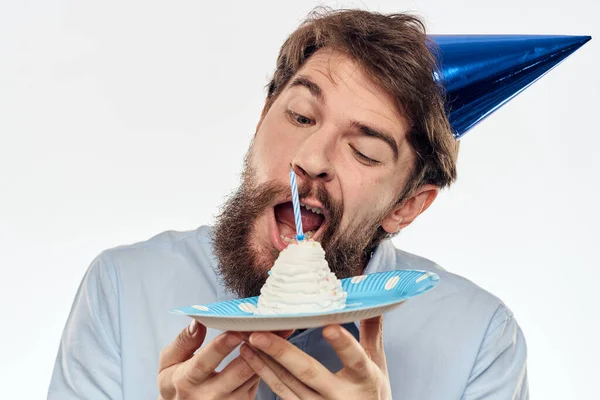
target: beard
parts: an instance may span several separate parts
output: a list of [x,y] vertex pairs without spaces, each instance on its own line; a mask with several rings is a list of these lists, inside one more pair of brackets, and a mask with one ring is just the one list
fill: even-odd
[[[277,181],[270,181],[258,184],[252,169],[247,162],[240,187],[225,203],[213,230],[213,247],[219,263],[218,272],[226,287],[240,297],[257,297],[268,276],[268,271],[273,265],[279,253],[274,246],[262,245],[254,236],[256,223],[273,205],[273,200],[287,198],[290,192],[289,186]],[[396,203],[392,204],[386,210],[372,213],[362,220],[351,220],[348,227],[342,231],[340,227],[343,211],[343,202],[335,201],[327,192],[322,183],[303,181],[298,188],[299,198],[316,197],[329,212],[320,242],[326,254],[326,259],[332,272],[341,279],[361,274],[370,258],[372,252],[381,241],[390,235],[381,227],[381,223]]]

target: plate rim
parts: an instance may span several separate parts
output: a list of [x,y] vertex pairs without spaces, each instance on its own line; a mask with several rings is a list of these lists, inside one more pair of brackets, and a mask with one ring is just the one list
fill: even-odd
[[[284,319],[303,318],[303,319],[328,315],[341,314],[347,312],[352,312],[372,309],[374,308],[388,306],[404,302],[416,296],[406,296],[396,298],[391,301],[376,304],[356,309],[349,310],[345,307],[342,309],[329,311],[308,313],[278,314],[259,314],[249,313],[246,315],[213,315],[197,313],[192,314],[181,311],[181,308],[192,307],[200,305],[209,306],[213,304],[225,303],[235,301],[240,301],[257,298],[258,296],[247,297],[210,303],[190,305],[172,309],[168,312],[175,315],[184,315],[190,317],[198,317],[214,319],[250,319],[254,320],[269,319]],[[439,275],[436,272],[416,269],[397,269],[399,270],[382,271],[374,273],[358,275],[356,276],[367,276],[398,271],[415,272],[420,272],[430,274],[427,278],[431,280],[432,286],[428,288],[423,292],[418,293],[418,296],[436,288],[440,281]],[[342,280],[350,280],[355,277],[349,277]],[[430,279],[436,277],[432,280]]]

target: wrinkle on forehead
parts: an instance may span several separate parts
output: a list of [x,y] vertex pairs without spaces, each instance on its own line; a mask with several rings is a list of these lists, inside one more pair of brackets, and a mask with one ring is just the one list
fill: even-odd
[[[348,55],[340,51],[332,49],[321,49],[312,55],[301,68],[298,72],[311,71],[319,75],[323,76],[336,87],[343,83],[349,91],[351,91],[355,98],[362,100],[367,106],[367,110],[379,115],[393,123],[398,119],[405,122],[406,118],[399,111],[392,96],[372,79],[370,79],[369,74],[359,63],[355,61]],[[372,102],[357,92],[359,88],[363,89],[379,100],[378,105],[383,105],[393,117],[376,108],[368,107]]]

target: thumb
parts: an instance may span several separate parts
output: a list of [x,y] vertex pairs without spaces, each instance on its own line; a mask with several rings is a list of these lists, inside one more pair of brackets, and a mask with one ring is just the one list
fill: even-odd
[[160,355],[159,368],[159,372],[176,364],[184,362],[191,358],[196,350],[202,345],[206,336],[206,327],[197,321],[193,319],[189,326],[180,332],[173,342],[172,342],[163,349]]

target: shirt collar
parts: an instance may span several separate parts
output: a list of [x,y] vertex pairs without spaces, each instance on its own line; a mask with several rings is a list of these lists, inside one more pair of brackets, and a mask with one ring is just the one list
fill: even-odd
[[396,269],[397,260],[396,259],[396,251],[395,247],[390,239],[385,239],[375,249],[363,273],[364,274],[368,274],[392,270]]

